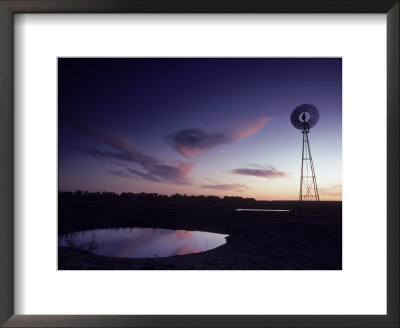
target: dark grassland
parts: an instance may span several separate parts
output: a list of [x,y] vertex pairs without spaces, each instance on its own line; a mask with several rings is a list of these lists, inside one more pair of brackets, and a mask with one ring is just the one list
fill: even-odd
[[[214,232],[228,234],[227,243],[215,249],[201,253],[160,258],[142,259],[114,258],[96,255],[83,250],[61,247],[58,251],[58,269],[74,270],[85,269],[103,270],[134,269],[152,270],[156,269],[223,270],[227,269],[250,270],[260,269],[269,270],[341,270],[342,266],[342,202],[321,202],[316,204],[308,203],[300,209],[297,202],[285,201],[256,201],[252,199],[205,197],[201,198],[191,197],[156,199],[146,199],[134,202],[130,199],[113,198],[67,197],[59,197],[58,212],[58,235],[72,232],[102,228],[131,227],[144,227]],[[291,213],[267,212],[235,212],[237,208],[290,209]]]

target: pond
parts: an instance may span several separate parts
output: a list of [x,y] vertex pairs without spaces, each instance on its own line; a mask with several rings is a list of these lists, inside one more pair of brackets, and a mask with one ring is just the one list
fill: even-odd
[[65,235],[59,236],[58,241],[59,246],[64,247],[72,247],[90,251],[95,254],[113,257],[142,258],[149,258],[164,257],[202,252],[212,249],[225,244],[227,235],[214,233],[197,231],[175,230],[148,228],[119,228],[117,229],[99,229],[72,233]]

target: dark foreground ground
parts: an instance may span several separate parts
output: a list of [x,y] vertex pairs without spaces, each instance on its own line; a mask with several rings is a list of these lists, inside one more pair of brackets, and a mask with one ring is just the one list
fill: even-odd
[[252,204],[251,208],[290,209],[290,213],[273,214],[260,212],[256,213],[242,212],[235,212],[234,208],[244,208],[246,204],[192,204],[185,202],[168,203],[146,202],[136,204],[123,200],[98,201],[90,200],[59,200],[59,235],[71,232],[100,228],[131,227],[145,227],[214,232],[228,234],[227,243],[215,249],[200,253],[162,258],[136,259],[107,257],[95,255],[83,250],[61,247],[58,251],[58,267],[62,270],[179,270],[183,269],[194,270],[204,269],[209,270],[223,270],[227,269],[246,270],[342,270],[342,231],[341,202],[321,202],[316,206],[310,206],[299,212],[296,202],[259,202]]

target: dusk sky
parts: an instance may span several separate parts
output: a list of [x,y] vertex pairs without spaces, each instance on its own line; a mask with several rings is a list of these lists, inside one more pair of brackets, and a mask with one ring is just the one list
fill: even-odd
[[300,104],[314,104],[320,112],[319,123],[308,133],[321,200],[341,200],[342,118],[342,62],[340,58],[107,58],[60,58],[58,62],[59,158],[59,191],[78,190],[147,193],[254,197],[258,200],[295,200],[299,198],[302,134],[290,123],[290,113]]

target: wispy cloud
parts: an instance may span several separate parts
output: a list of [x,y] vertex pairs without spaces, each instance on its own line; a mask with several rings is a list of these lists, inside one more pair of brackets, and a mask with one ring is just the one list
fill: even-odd
[[227,191],[244,191],[249,189],[245,184],[241,184],[235,183],[237,184],[226,184],[202,185],[201,188],[204,189],[210,189]]
[[319,193],[322,195],[330,197],[341,197],[342,195],[342,185],[333,185],[333,186],[325,188],[321,187],[318,188]]
[[219,133],[211,134],[201,130],[197,129],[185,129],[177,132],[166,136],[166,140],[171,143],[175,150],[184,156],[189,158],[193,155],[197,155],[206,149],[231,142],[226,134]]
[[262,128],[263,128],[265,124],[271,120],[273,119],[269,117],[263,117],[258,119],[246,121],[241,124],[241,126],[233,130],[230,134],[233,141],[238,141],[254,134]]
[[102,151],[96,148],[92,147],[82,147],[82,152],[95,158],[102,159],[114,159],[118,161],[134,161],[134,158],[130,155],[121,151]]
[[125,178],[137,178],[135,177],[134,177],[128,173],[122,170],[109,170],[108,172],[113,175],[118,177]]
[[[178,160],[171,163],[166,163],[155,157],[143,153],[134,147],[128,139],[117,136],[95,127],[86,125],[81,122],[74,120],[69,120],[73,125],[87,135],[98,141],[101,145],[110,147],[113,150],[102,150],[92,147],[87,147],[82,150],[86,154],[95,158],[101,159],[120,164],[125,168],[121,170],[113,170],[109,172],[114,175],[125,178],[131,178],[138,177],[149,181],[158,182],[164,182],[178,184],[190,184],[191,182],[187,174],[193,167],[195,163],[186,163]],[[139,166],[139,169],[131,166]]]
[[233,174],[249,176],[261,177],[270,179],[275,178],[280,178],[287,177],[289,173],[282,171],[280,171],[275,168],[271,166],[264,166],[256,164],[252,164],[248,166],[257,167],[255,168],[240,168],[232,170],[231,173]]
[[132,169],[134,168],[129,168],[125,170],[136,177],[139,177],[145,180],[151,181],[154,182],[162,182],[163,180],[163,179],[154,174],[147,172],[143,172],[142,170]]
[[245,122],[239,127],[231,130],[224,133],[220,132],[214,133],[210,133],[196,128],[181,130],[166,136],[165,139],[172,145],[174,149],[187,158],[191,158],[193,155],[197,155],[210,148],[225,144],[227,144],[241,140],[244,138],[252,135],[262,128],[271,118],[267,117],[264,117],[259,119]]

